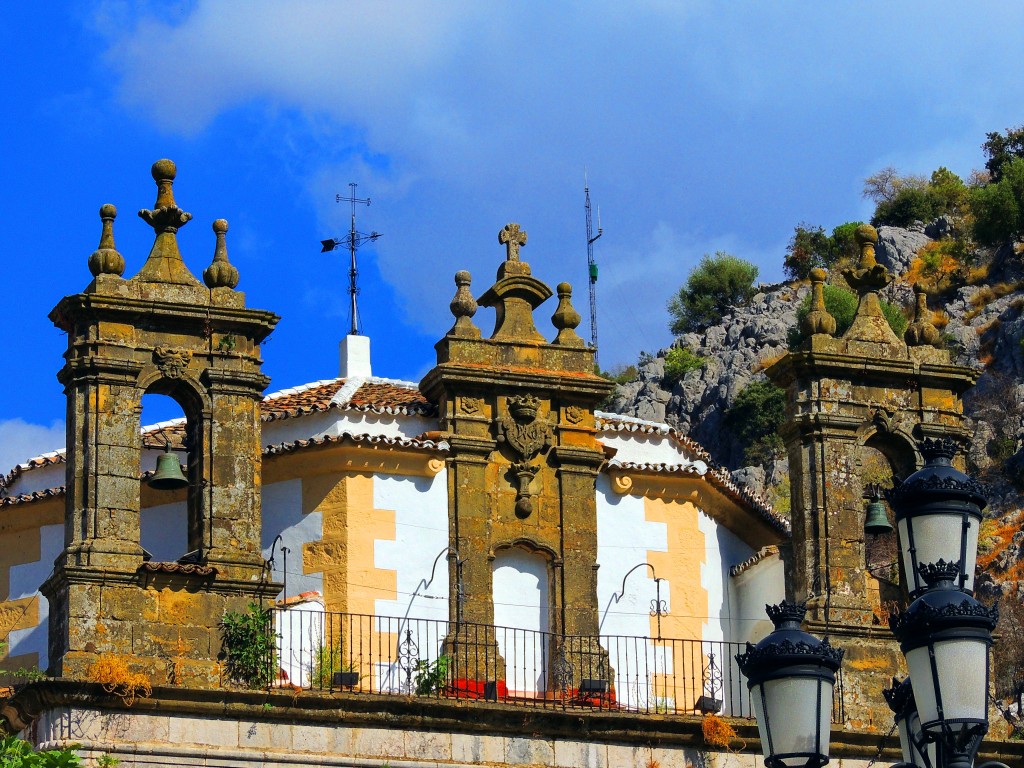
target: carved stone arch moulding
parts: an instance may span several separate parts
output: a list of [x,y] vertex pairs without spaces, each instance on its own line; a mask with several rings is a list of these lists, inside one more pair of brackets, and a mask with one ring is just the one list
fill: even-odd
[[889,462],[895,475],[907,476],[922,465],[920,454],[917,446],[917,442],[912,433],[901,427],[890,431],[879,429],[870,429],[859,435],[857,444],[864,447],[873,448],[881,452]]
[[505,550],[516,549],[521,549],[533,553],[545,556],[551,566],[561,560],[557,552],[549,546],[540,543],[532,539],[524,537],[516,537],[518,538],[502,540],[494,543],[491,547],[488,553],[488,559],[493,561],[498,553]]
[[135,386],[141,394],[158,394],[170,397],[179,405],[190,420],[200,418],[212,408],[208,391],[187,369],[170,378],[158,365],[146,365],[140,373]]

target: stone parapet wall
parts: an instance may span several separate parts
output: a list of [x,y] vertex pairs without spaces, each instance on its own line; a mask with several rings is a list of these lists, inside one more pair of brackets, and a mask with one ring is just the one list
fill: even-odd
[[[470,766],[551,766],[557,768],[759,768],[763,765],[754,721],[729,719],[737,734],[736,751],[708,750],[703,741],[700,717],[647,716],[617,711],[543,710],[497,704],[402,696],[325,695],[160,688],[128,709],[93,685],[50,680],[28,687],[0,709],[8,727],[18,729],[35,744],[47,748],[77,744],[87,758],[107,753],[121,760],[122,768],[197,766],[282,768],[299,765],[408,768],[466,768]],[[877,731],[833,729],[831,765],[841,768],[866,768],[873,759],[886,766],[898,760],[895,737]],[[1024,744],[1017,742],[987,742],[981,760],[999,759],[1013,766],[1024,762]],[[878,746],[884,739],[889,748],[879,755]]]

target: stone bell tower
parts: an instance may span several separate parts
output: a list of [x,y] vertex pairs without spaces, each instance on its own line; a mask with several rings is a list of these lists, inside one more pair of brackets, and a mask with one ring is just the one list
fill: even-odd
[[[158,191],[155,207],[138,213],[155,230],[155,243],[141,271],[129,280],[121,277],[126,261],[116,250],[113,237],[114,205],[101,207],[102,233],[99,249],[88,260],[94,279],[82,293],[63,298],[49,317],[69,338],[60,380],[67,396],[67,445],[65,546],[42,590],[50,603],[49,654],[52,674],[81,678],[99,653],[125,654],[138,668],[162,683],[168,656],[177,656],[178,684],[202,685],[216,679],[215,664],[220,647],[217,625],[225,609],[244,610],[248,603],[276,593],[279,586],[268,582],[260,549],[261,516],[259,482],[261,462],[259,404],[269,379],[261,373],[260,345],[279,320],[273,313],[245,308],[244,294],[234,290],[240,277],[226,255],[226,220],[214,221],[215,254],[200,283],[188,270],[179,251],[175,232],[192,218],[177,206],[172,191],[175,163],[162,159],[151,167]],[[147,392],[171,396],[186,415],[188,555],[176,562],[150,562],[140,544],[141,397]]]
[[[787,390],[787,413],[783,434],[789,458],[792,499],[792,552],[787,564],[788,597],[808,603],[806,626],[812,632],[846,636],[847,660],[843,670],[847,720],[862,727],[881,722],[875,714],[891,717],[879,693],[893,670],[902,666],[901,656],[888,629],[886,616],[901,598],[894,532],[878,536],[865,532],[865,492],[869,481],[891,486],[892,477],[905,478],[924,464],[917,445],[922,438],[948,437],[965,444],[961,396],[978,379],[978,371],[951,364],[949,352],[936,347],[940,334],[930,322],[923,288],[916,286],[916,317],[901,340],[894,334],[883,315],[878,292],[894,278],[875,259],[876,230],[863,224],[855,233],[860,252],[859,264],[842,274],[859,295],[858,309],[850,328],[837,339],[835,319],[825,309],[823,294],[826,272],[812,269],[811,309],[802,326],[808,341],[765,370],[769,378]],[[870,563],[870,549],[881,545],[886,557]]]
[[[582,319],[571,303],[571,287],[565,282],[557,286],[558,304],[551,318],[556,333],[550,343],[537,330],[532,312],[553,294],[550,288],[531,274],[530,266],[518,255],[528,239],[518,224],[507,224],[498,235],[507,252],[494,284],[476,301],[470,293],[470,273],[456,272],[457,291],[450,305],[456,320],[450,331],[436,344],[437,365],[419,384],[424,394],[439,405],[442,432],[450,447],[448,462],[450,545],[460,562],[464,600],[461,615],[451,619],[488,626],[494,623],[492,563],[499,552],[516,547],[542,557],[547,567],[549,626],[554,636],[574,636],[572,647],[557,660],[572,667],[573,680],[597,677],[599,667],[607,671],[607,656],[598,645],[596,479],[604,454],[596,439],[594,409],[614,388],[610,382],[594,373],[594,352],[574,331]],[[471,673],[485,657],[491,679],[504,680],[504,665],[491,638],[461,634],[448,638],[458,678]],[[472,319],[479,305],[495,309],[496,323],[490,338],[484,338]]]

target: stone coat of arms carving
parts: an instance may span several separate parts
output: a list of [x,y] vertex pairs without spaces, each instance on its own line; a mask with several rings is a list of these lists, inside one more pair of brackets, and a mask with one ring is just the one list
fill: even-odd
[[550,447],[553,441],[553,429],[549,421],[537,419],[539,400],[530,394],[522,396],[510,398],[508,402],[508,415],[496,420],[497,440],[506,444],[523,459],[529,460],[546,448]]

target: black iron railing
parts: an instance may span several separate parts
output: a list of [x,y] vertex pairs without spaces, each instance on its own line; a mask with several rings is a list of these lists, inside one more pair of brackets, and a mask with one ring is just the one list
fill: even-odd
[[[327,612],[301,608],[272,610],[277,646],[274,660],[278,684],[325,691],[349,691],[367,694],[399,694],[491,700],[537,707],[598,707],[638,713],[688,714],[712,712],[735,717],[753,716],[746,685],[734,658],[742,649],[741,643],[607,635],[591,637],[567,636],[532,630],[435,620]],[[841,718],[841,690],[838,686],[833,720]]]

